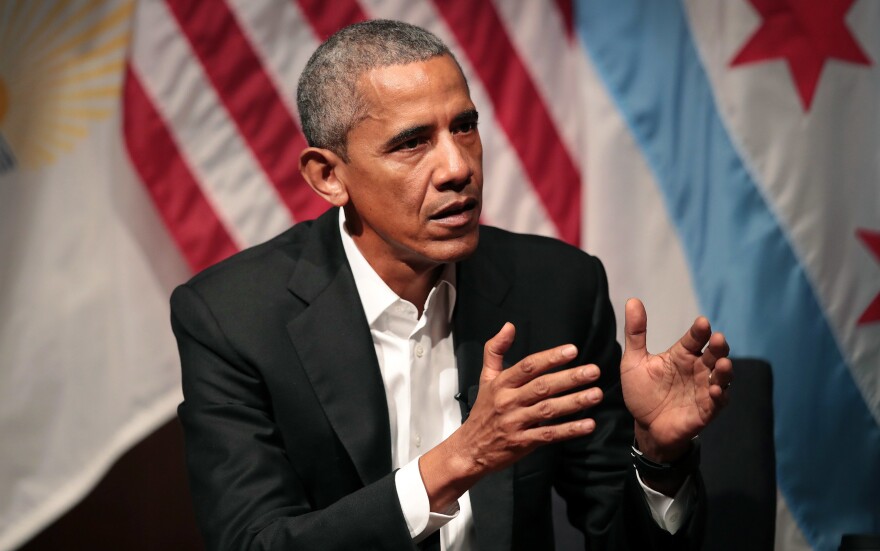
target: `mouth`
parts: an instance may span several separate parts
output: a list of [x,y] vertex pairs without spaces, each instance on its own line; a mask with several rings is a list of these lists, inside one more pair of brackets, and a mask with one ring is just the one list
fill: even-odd
[[467,198],[452,202],[429,217],[430,220],[444,223],[452,225],[460,225],[469,222],[477,208],[478,204],[478,200],[471,198]]

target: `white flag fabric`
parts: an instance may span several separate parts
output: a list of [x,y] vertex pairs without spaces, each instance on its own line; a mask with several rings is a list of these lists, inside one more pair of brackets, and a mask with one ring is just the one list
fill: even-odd
[[880,7],[869,0],[584,1],[234,0],[164,0],[42,3],[13,0],[0,5],[0,346],[0,439],[8,445],[0,457],[0,550],[13,548],[76,502],[121,452],[172,416],[179,397],[176,353],[167,323],[167,295],[188,275],[327,209],[297,174],[297,155],[305,144],[294,103],[296,79],[316,46],[341,26],[368,18],[395,18],[426,27],[450,45],[467,75],[480,116],[486,179],[483,221],[513,230],[556,236],[600,256],[608,267],[613,301],[619,313],[627,296],[643,297],[650,316],[649,345],[654,351],[673,342],[700,312],[730,337],[734,354],[765,357],[774,365],[779,482],[784,512],[778,548],[796,550],[801,531],[814,549],[833,550],[842,532],[878,531],[880,484],[880,298],[880,70]]
[[43,528],[87,493],[120,453],[168,420],[180,398],[178,360],[168,325],[167,299],[170,288],[190,273],[162,224],[139,178],[130,170],[121,137],[120,99],[134,2],[122,0],[99,2],[35,2],[20,0],[0,4],[0,286],[0,549],[12,549]]

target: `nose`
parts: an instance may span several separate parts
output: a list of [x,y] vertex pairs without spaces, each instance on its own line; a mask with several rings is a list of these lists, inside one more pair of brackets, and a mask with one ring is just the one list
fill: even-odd
[[433,177],[434,185],[440,189],[450,188],[454,189],[463,187],[470,179],[473,174],[473,170],[468,153],[463,145],[458,143],[453,135],[448,135],[439,140],[435,148],[436,162]]

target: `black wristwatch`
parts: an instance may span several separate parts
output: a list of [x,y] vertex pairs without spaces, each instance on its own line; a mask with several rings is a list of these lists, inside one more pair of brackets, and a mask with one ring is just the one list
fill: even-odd
[[698,470],[700,462],[700,445],[698,437],[691,440],[691,447],[688,453],[674,462],[670,463],[659,463],[646,458],[638,448],[636,442],[633,443],[631,453],[633,460],[633,464],[640,476],[646,479],[658,481],[672,481],[681,480]]

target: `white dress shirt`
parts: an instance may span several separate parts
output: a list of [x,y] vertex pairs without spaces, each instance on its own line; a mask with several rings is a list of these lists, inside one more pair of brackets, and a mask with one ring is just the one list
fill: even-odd
[[[342,242],[370,329],[384,385],[390,421],[392,468],[397,469],[395,483],[402,510],[411,535],[416,542],[441,529],[441,548],[447,551],[475,549],[476,540],[469,496],[467,491],[446,514],[431,513],[427,493],[419,471],[418,458],[453,433],[461,424],[460,405],[454,398],[458,390],[458,375],[451,331],[451,318],[456,298],[454,264],[448,264],[426,300],[421,318],[413,304],[397,296],[378,275],[361,253],[345,228],[345,212],[340,208],[339,224]],[[643,485],[654,521],[661,527],[674,534],[685,519],[691,495],[690,483],[686,482],[674,500]]]

